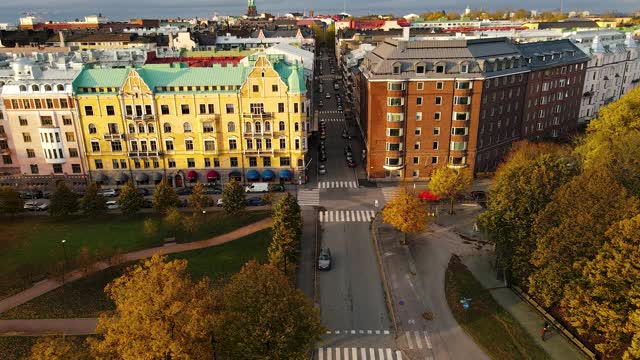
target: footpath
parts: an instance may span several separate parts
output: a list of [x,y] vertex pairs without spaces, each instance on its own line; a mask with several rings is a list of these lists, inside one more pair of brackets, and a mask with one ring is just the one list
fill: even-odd
[[[104,270],[110,267],[120,264],[148,258],[156,254],[164,255],[211,247],[238,239],[272,226],[272,218],[267,218],[228,233],[205,240],[187,243],[168,245],[140,250],[124,254],[115,262],[110,264],[104,261],[97,262],[93,264],[91,273]],[[46,334],[54,334],[77,335],[94,333],[96,319],[84,318],[76,319],[0,320],[0,336],[13,336],[17,335],[28,336],[36,336]],[[34,285],[30,288],[0,301],[0,313],[10,310],[48,292],[63,286],[62,282],[55,279],[48,279]],[[86,277],[86,273],[78,269],[65,274],[65,284]]]
[[[557,331],[553,332],[543,342],[540,336],[540,332],[545,320],[530,304],[524,301],[509,288],[505,287],[505,283],[497,279],[493,264],[495,264],[495,256],[493,252],[468,254],[461,257],[463,262],[474,276],[486,289],[490,289],[490,292],[496,301],[514,317],[545,351],[552,359],[586,359],[587,357]],[[474,231],[475,218],[481,212],[481,208],[476,205],[467,204],[466,206],[457,206],[455,215],[449,215],[444,212],[437,218],[436,223],[463,237],[465,241],[480,245],[488,243],[486,237],[480,232]]]

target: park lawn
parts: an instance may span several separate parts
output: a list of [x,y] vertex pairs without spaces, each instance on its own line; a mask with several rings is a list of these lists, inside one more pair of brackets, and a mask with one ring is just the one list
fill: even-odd
[[[115,278],[121,275],[126,268],[133,263],[131,263],[101,271],[45,294],[0,315],[0,319],[19,319],[97,317],[101,311],[110,310],[114,308],[113,304],[106,296],[103,291],[104,287]],[[221,285],[235,273],[239,271],[243,264],[252,259],[265,262],[267,258],[267,250],[271,237],[271,229],[265,229],[236,240],[217,246],[168,255],[170,259],[185,259],[189,262],[188,270],[196,280],[205,275],[212,279],[214,284]]]
[[[31,351],[31,347],[37,342],[40,337],[18,336],[10,336],[4,337],[0,336],[0,352],[3,360],[22,360],[28,357]],[[65,337],[72,340],[81,346],[88,349],[88,347],[85,341],[87,337],[85,336],[69,336]]]
[[[503,308],[498,304],[492,296],[474,277],[455,254],[451,259],[445,275],[445,290],[449,306],[456,320],[484,351],[493,359],[548,359],[544,350],[537,345],[534,340],[516,320]],[[465,311],[459,302],[462,297],[471,298],[470,309]]]
[[[0,219],[0,226],[3,230],[0,242],[0,299],[30,286],[32,282],[53,273],[59,272],[66,251],[67,269],[76,268],[77,258],[82,248],[86,247],[91,255],[96,260],[105,258],[117,251],[127,252],[161,245],[164,238],[168,236],[168,231],[161,226],[155,236],[146,236],[143,231],[145,219],[152,219],[160,225],[160,217],[152,214],[140,214],[130,217],[119,215],[105,215],[97,218],[75,217],[59,220],[46,216],[29,216],[9,217]],[[240,227],[260,220],[270,216],[268,211],[247,212],[241,216],[230,217],[221,212],[207,212],[205,226],[200,227],[194,234],[177,237],[177,241],[182,242],[202,240],[229,232]],[[64,252],[61,243],[62,238],[66,240]]]

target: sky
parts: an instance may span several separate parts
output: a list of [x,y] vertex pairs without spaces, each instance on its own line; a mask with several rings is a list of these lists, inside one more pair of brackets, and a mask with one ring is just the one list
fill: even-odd
[[[82,19],[85,15],[101,13],[111,20],[127,20],[131,18],[203,17],[209,18],[216,12],[221,15],[240,15],[246,11],[246,0],[84,0],[0,0],[0,22],[18,23],[18,18],[25,12],[34,13],[47,20],[62,21],[78,18]],[[324,0],[320,2],[313,0],[255,0],[258,12],[269,12],[275,15],[294,11],[303,12],[313,9],[316,14],[332,14],[340,12],[346,7],[346,11],[354,15],[365,15],[373,13],[391,13],[397,16],[401,16],[411,13],[419,14],[428,11],[441,10],[462,12],[467,5],[473,8],[497,9],[510,7],[542,10],[559,9],[561,0],[432,0],[425,1],[413,0]],[[594,12],[613,10],[620,12],[640,11],[640,0],[563,0],[564,10],[587,10]]]

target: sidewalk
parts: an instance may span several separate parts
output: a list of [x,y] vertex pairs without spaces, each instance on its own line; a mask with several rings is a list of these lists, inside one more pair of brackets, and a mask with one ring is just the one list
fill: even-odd
[[0,336],[36,336],[59,335],[71,336],[74,335],[89,335],[94,334],[97,326],[98,318],[69,318],[65,319],[54,319],[14,320],[0,320]]
[[[209,239],[200,241],[156,247],[123,254],[119,259],[118,264],[148,258],[155,254],[159,254],[163,255],[210,247],[231,241],[248,235],[261,230],[271,227],[272,223],[272,218],[268,218],[240,228],[228,233]],[[0,313],[4,312],[27,302],[37,297],[62,286],[62,282],[52,279],[47,279],[36,284],[30,288],[0,301]],[[65,283],[69,283],[84,277],[86,274],[80,270],[75,270],[65,274]],[[109,264],[103,260],[93,265],[93,272],[101,271],[117,264]]]

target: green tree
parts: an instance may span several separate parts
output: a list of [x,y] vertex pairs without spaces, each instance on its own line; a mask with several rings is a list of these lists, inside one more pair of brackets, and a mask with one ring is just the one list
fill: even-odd
[[546,306],[551,306],[559,302],[563,297],[565,286],[579,278],[585,263],[594,258],[604,242],[604,233],[613,224],[640,212],[640,203],[637,198],[632,197],[626,189],[616,181],[606,168],[585,171],[558,189],[552,197],[552,201],[537,215],[533,223],[534,235],[537,239],[537,246],[532,256],[531,263],[535,266],[535,270],[529,277],[529,289],[532,295],[542,302]]
[[75,341],[63,336],[42,336],[44,337],[39,337],[32,347],[30,355],[27,359],[31,360],[86,360],[91,359],[87,350]]
[[123,214],[130,216],[136,214],[143,207],[144,203],[144,196],[140,193],[136,189],[132,180],[129,180],[120,190],[120,194],[117,200],[118,205]]
[[188,236],[193,236],[193,235],[199,228],[203,219],[200,213],[192,213],[192,214],[188,216],[184,216],[182,220],[182,228],[190,235]]
[[326,29],[326,33],[325,40],[326,46],[331,48],[335,47],[335,39],[336,33],[335,24],[332,23],[332,24],[327,27]]
[[402,188],[398,195],[386,204],[382,211],[382,215],[383,221],[391,225],[403,234],[401,244],[406,244],[407,234],[415,234],[423,231],[427,229],[428,213],[424,205],[415,192]]
[[506,270],[509,277],[513,276],[519,282],[526,281],[532,270],[530,262],[531,254],[536,249],[536,239],[533,235],[532,227],[536,215],[551,201],[551,197],[556,189],[568,181],[577,172],[576,160],[570,157],[570,150],[565,147],[541,143],[535,144],[524,141],[514,144],[504,163],[497,170],[494,184],[490,191],[487,203],[487,210],[478,216],[478,224],[488,232],[491,239],[496,245],[496,252],[502,268]]
[[210,359],[214,356],[212,346],[215,306],[214,294],[207,277],[195,283],[187,272],[187,260],[175,260],[167,262],[167,256],[155,255],[142,263],[129,268],[124,275],[116,279],[105,287],[105,292],[115,305],[115,311],[101,314],[98,321],[97,330],[98,335],[88,340],[93,356],[102,359],[140,359],[142,353],[145,359]]
[[2,186],[4,187],[0,187],[0,214],[15,214],[24,211],[24,201],[20,197],[18,192],[14,188],[6,186]]
[[220,320],[216,322],[216,333],[221,334],[217,342],[216,351],[225,358],[238,360],[261,359],[300,359],[305,358],[325,331],[320,322],[319,312],[302,292],[291,285],[284,274],[271,265],[261,265],[254,261],[249,261],[231,280],[224,288],[222,304],[223,310]]
[[630,347],[633,335],[639,334],[640,328],[631,322],[631,315],[635,312],[640,310],[640,286],[640,267],[636,266],[640,263],[640,214],[631,219],[625,220],[613,225],[606,233],[606,243],[592,260],[587,261],[582,271],[582,277],[577,281],[569,284],[562,303],[571,324],[582,334],[594,337],[600,342],[596,345],[596,349],[605,355],[612,355]]
[[196,212],[200,213],[211,203],[211,199],[205,192],[205,188],[202,183],[198,182],[193,186],[192,190],[192,194],[189,195],[188,200],[189,206]]
[[147,237],[152,238],[158,235],[158,225],[157,223],[154,219],[148,218],[144,220],[143,227],[143,232]]
[[297,261],[299,245],[299,240],[302,233],[302,219],[300,207],[296,200],[290,193],[286,192],[282,198],[274,205],[273,210],[272,240],[268,249],[269,263],[282,270],[284,274],[288,274],[288,265],[294,265]]
[[106,213],[107,208],[106,203],[106,198],[99,193],[97,184],[94,181],[87,186],[85,193],[80,202],[81,208],[84,214],[88,216],[94,216]]
[[179,203],[179,198],[175,191],[168,182],[165,177],[156,187],[153,194],[153,200],[152,204],[155,211],[164,214],[168,209],[177,207]]
[[174,207],[166,210],[164,215],[163,222],[165,226],[171,234],[176,238],[183,226],[183,222],[184,218],[183,214],[176,208]]
[[433,173],[429,183],[429,189],[438,196],[449,199],[450,205],[449,213],[454,214],[454,205],[456,198],[466,193],[471,185],[472,179],[466,172],[461,171],[447,167],[443,167],[435,170]]
[[238,181],[232,180],[225,185],[223,189],[222,196],[223,206],[225,210],[228,214],[234,215],[240,212],[245,209],[246,204],[245,193],[242,187]]
[[66,185],[63,181],[57,185],[56,189],[50,197],[49,212],[52,216],[59,217],[63,217],[77,212],[79,207],[77,195],[72,192]]

